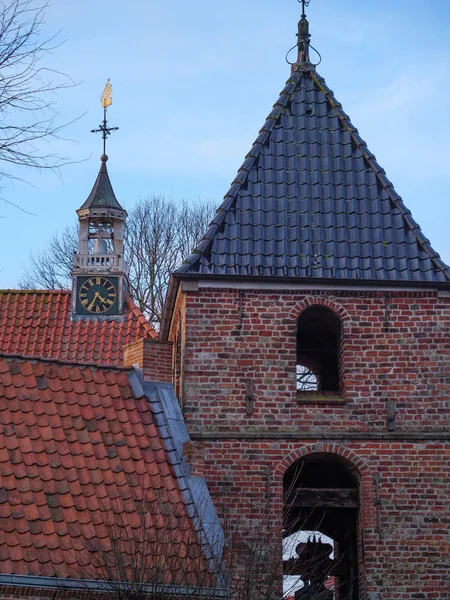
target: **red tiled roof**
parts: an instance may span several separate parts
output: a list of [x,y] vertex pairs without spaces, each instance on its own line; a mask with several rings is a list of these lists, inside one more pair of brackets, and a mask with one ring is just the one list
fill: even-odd
[[[150,403],[145,396],[135,397],[130,382],[131,370],[80,365],[63,362],[0,355],[0,573],[11,574],[94,578],[92,571],[105,552],[112,554],[111,527],[115,512],[127,540],[134,534],[143,535],[140,507],[145,507],[145,531],[163,531],[165,536],[161,548],[186,548],[190,544],[198,544],[176,476],[157,428]],[[97,578],[104,579],[106,574],[96,569]],[[128,554],[123,545],[120,553]],[[153,546],[149,555],[156,555]]]
[[155,338],[157,335],[142,313],[131,300],[127,298],[124,318],[120,321],[110,320],[71,320],[71,291],[30,291],[2,290],[0,294],[0,352],[4,353],[48,357],[67,360],[119,365],[123,364],[123,346],[143,338]]

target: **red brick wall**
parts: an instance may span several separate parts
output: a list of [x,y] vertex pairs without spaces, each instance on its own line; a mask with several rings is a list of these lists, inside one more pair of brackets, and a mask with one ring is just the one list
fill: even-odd
[[124,366],[135,366],[143,370],[144,374],[144,379],[151,381],[166,383],[172,383],[172,343],[167,343],[150,340],[140,340],[128,345],[124,349]]
[[[318,451],[341,453],[359,468],[361,480],[360,553],[361,599],[384,600],[423,598],[430,600],[450,599],[450,509],[448,505],[450,450],[450,298],[439,298],[436,292],[389,292],[387,311],[384,292],[361,291],[276,293],[262,290],[246,291],[239,297],[238,290],[203,289],[186,293],[186,310],[184,370],[184,411],[192,439],[205,445],[206,477],[219,514],[238,512],[249,519],[270,501],[276,529],[281,527],[282,474],[303,452]],[[323,303],[338,314],[342,322],[342,374],[343,392],[341,403],[333,404],[325,398],[309,398],[309,404],[296,398],[296,323],[299,313],[312,303]],[[377,474],[381,475],[382,531],[378,533],[373,478]],[[255,400],[253,416],[246,414],[246,379],[254,382]],[[387,402],[396,401],[396,431],[387,431]],[[267,496],[267,467],[271,474],[269,500]]]
[[107,600],[112,597],[112,593],[91,590],[87,589],[83,589],[83,584],[81,581],[79,590],[71,589],[65,589],[61,586],[59,589],[55,584],[55,589],[48,589],[22,585],[23,586],[13,585],[9,586],[5,585],[0,585],[0,598],[3,600],[16,600],[20,599],[27,600],[53,600],[57,599],[74,600]]

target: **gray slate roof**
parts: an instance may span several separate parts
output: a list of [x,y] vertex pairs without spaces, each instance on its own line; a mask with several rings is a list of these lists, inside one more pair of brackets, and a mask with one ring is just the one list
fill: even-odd
[[421,282],[434,283],[450,281],[450,271],[433,249],[370,151],[324,81],[309,63],[293,72],[255,142],[200,245],[178,270],[176,276],[190,275],[288,277],[312,279],[388,282]]
[[100,169],[96,181],[88,198],[79,210],[82,210],[92,208],[110,208],[123,210],[116,197],[111,184],[106,165],[107,157],[102,156],[101,160],[102,160]]

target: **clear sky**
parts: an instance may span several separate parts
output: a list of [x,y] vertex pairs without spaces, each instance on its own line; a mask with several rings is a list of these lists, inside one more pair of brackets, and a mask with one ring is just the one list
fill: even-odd
[[[52,141],[44,150],[69,154],[76,160],[87,159],[63,169],[62,180],[49,172],[19,174],[33,185],[4,183],[3,197],[36,214],[31,216],[0,202],[0,287],[16,287],[30,252],[42,248],[53,232],[74,221],[76,209],[87,199],[100,165],[101,140],[89,132],[101,122],[100,96],[107,77],[113,82],[113,105],[109,111],[109,124],[121,127],[110,139],[108,169],[118,200],[126,207],[151,194],[164,194],[177,199],[214,199],[218,206],[288,77],[290,68],[285,61],[286,51],[293,46],[301,8],[296,0],[107,0],[53,0],[46,14],[46,31],[50,34],[61,29],[65,44],[48,57],[47,64],[70,75],[80,85],[60,93],[56,99],[61,121],[84,115],[65,132],[74,142]],[[324,57],[318,69],[339,100],[435,248],[448,264],[450,260],[450,8],[449,0],[312,0],[308,10],[313,44]]]

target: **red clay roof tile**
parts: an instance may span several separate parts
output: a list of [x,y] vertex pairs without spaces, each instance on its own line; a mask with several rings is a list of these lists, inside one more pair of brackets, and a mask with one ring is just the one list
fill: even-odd
[[[0,383],[7,384],[0,387],[0,418],[4,435],[0,437],[0,571],[4,573],[44,575],[62,577],[81,577],[92,562],[86,548],[87,539],[97,549],[110,549],[108,520],[119,505],[125,521],[136,529],[142,526],[138,507],[142,497],[151,499],[160,512],[160,498],[169,498],[179,514],[190,522],[180,489],[154,420],[150,403],[144,398],[134,399],[128,377],[128,371],[111,368],[97,368],[76,364],[62,364],[56,360],[37,360],[0,355]],[[181,528],[174,527],[173,516],[159,512],[153,518],[154,525],[170,532],[167,546],[178,542]],[[189,531],[191,543],[198,543],[191,525]],[[161,490],[160,497],[155,496],[154,490]]]
[[[20,355],[49,357],[72,361],[119,365],[123,364],[123,346],[138,340],[155,338],[157,335],[144,316],[130,298],[126,298],[124,319],[98,322],[93,319],[73,320],[71,313],[71,291],[46,291],[1,290],[0,295],[0,352]],[[52,370],[46,374],[54,383],[41,381],[41,385],[65,386],[61,383],[67,379],[67,373],[59,368],[57,377],[52,376]],[[30,367],[19,367],[24,377],[25,385],[29,385],[27,378],[30,374]],[[38,366],[33,375],[43,376]],[[95,379],[94,372],[87,375]]]

